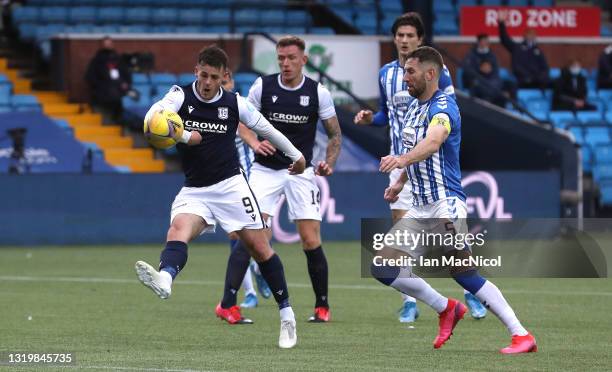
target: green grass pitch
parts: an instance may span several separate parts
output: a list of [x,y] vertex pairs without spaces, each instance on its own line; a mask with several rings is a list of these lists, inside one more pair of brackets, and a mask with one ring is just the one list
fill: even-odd
[[[492,314],[479,322],[468,317],[459,324],[452,339],[439,351],[431,347],[437,330],[437,316],[421,303],[421,315],[413,330],[399,323],[396,312],[401,302],[398,293],[371,279],[360,279],[360,258],[358,242],[325,244],[330,270],[330,300],[333,321],[328,324],[307,324],[314,302],[303,254],[299,246],[275,244],[275,248],[283,260],[293,307],[298,320],[298,345],[289,351],[277,348],[279,321],[274,300],[261,300],[259,308],[246,310],[243,314],[255,320],[254,325],[230,326],[214,317],[214,307],[221,297],[228,244],[193,244],[190,248],[189,262],[175,283],[171,299],[162,301],[137,281],[133,268],[135,260],[142,259],[156,265],[161,246],[105,246],[22,248],[0,248],[0,351],[76,352],[77,364],[68,370],[183,371],[357,371],[400,371],[582,370],[610,370],[612,363],[612,281],[608,279],[494,279],[526,327],[536,335],[539,353],[513,356],[502,356],[497,351],[511,340],[506,330]],[[462,290],[450,279],[431,279],[431,284],[446,295],[462,298]],[[0,366],[1,371],[33,370],[31,366],[23,368]],[[45,367],[44,371],[61,370],[57,367]]]

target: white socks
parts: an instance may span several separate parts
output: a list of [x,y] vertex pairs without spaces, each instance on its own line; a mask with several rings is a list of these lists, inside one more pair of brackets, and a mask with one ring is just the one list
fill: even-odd
[[411,302],[415,303],[416,301],[416,299],[415,298],[405,294],[406,293],[400,293],[403,301],[404,303],[407,302]]
[[253,282],[250,270],[247,269],[244,278],[242,282],[242,287],[245,291],[245,295],[251,294],[256,295],[255,290],[253,284]]
[[501,292],[494,284],[487,280],[485,283],[475,295],[481,302],[493,312],[508,329],[512,336],[516,335],[523,336],[528,334],[527,330],[523,327],[514,312],[505,299]]
[[389,285],[402,293],[411,295],[430,306],[439,314],[447,308],[448,299],[435,290],[425,281],[421,278],[413,274],[410,274],[408,270],[404,269],[400,269],[400,275]]
[[281,321],[286,320],[294,320],[295,318],[295,316],[291,306],[287,307],[280,309],[280,317]]

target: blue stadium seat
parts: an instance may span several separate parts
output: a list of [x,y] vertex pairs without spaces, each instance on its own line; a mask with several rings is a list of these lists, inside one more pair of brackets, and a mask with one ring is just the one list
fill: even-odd
[[125,22],[131,24],[146,24],[150,22],[151,14],[151,8],[145,7],[130,7],[126,10],[125,17]]
[[39,8],[30,6],[21,6],[17,7],[12,11],[13,23],[17,25],[22,23],[35,22],[38,20],[39,14]]
[[254,82],[259,76],[258,74],[254,73],[243,72],[239,72],[239,73],[234,74],[234,81],[236,85],[247,84],[252,85]]
[[336,33],[335,32],[332,28],[328,27],[313,27],[310,29],[310,33],[312,34],[321,35],[333,35]]
[[37,43],[41,43],[50,39],[53,35],[58,34],[62,32],[66,26],[65,24],[47,24],[49,25],[44,25],[36,27],[36,34],[35,39]]
[[561,69],[559,68],[550,68],[549,71],[549,78],[552,80],[559,78],[561,74]]
[[160,84],[170,85],[170,86],[176,83],[178,79],[176,75],[169,73],[154,73],[150,75],[150,80],[152,85],[162,85]]
[[598,91],[598,97],[607,102],[611,101],[612,99],[612,89],[602,89]]
[[458,34],[459,30],[459,28],[457,24],[453,19],[453,21],[443,20],[437,19],[434,23],[434,34],[445,35],[453,35]]
[[201,27],[199,26],[193,25],[191,26],[179,26],[175,28],[175,32],[181,34],[190,34],[201,33]]
[[70,23],[76,24],[87,23],[95,23],[97,17],[96,15],[97,11],[95,7],[74,7],[70,8],[69,15],[69,19]]
[[433,2],[433,8],[434,14],[441,12],[455,13],[455,9],[452,0],[437,0]]
[[375,13],[358,13],[358,17],[355,22],[355,26],[365,34],[375,34],[377,31],[377,18]]
[[576,119],[572,111],[551,111],[549,114],[549,118],[556,128],[564,128],[571,123],[575,122]]
[[298,35],[305,34],[306,32],[306,27],[302,26],[296,26],[289,26],[285,28],[285,32],[288,34],[293,35]]
[[600,185],[600,190],[601,196],[600,203],[603,205],[608,205],[612,204],[612,182],[609,183],[607,182]]
[[194,8],[188,9],[180,9],[178,14],[178,18],[180,19],[181,24],[186,25],[205,25],[207,21],[207,13],[204,9]]
[[584,137],[583,128],[575,126],[572,127],[568,129],[572,134],[573,135],[576,142],[577,143],[582,144],[586,141],[584,141]]
[[586,146],[585,146],[581,148],[582,152],[582,160],[583,172],[592,172],[593,158],[592,152],[590,147]]
[[502,5],[502,1],[500,0],[481,0],[481,4],[487,6],[497,6]]
[[259,32],[261,29],[262,28],[256,25],[239,25],[235,27],[234,32],[237,33],[257,32]]
[[612,125],[612,110],[610,110],[610,106],[607,107],[609,107],[607,112],[606,113],[604,117],[608,125]]
[[124,16],[124,8],[118,7],[106,7],[102,8],[98,8],[98,12],[97,16],[98,22],[103,23],[122,23]]
[[311,21],[310,15],[306,11],[300,10],[289,10],[286,14],[286,21],[287,26],[302,26],[302,25],[306,26],[310,25]]
[[606,145],[599,145],[601,146],[596,146],[594,150],[595,154],[595,161],[599,164],[609,163],[612,164],[612,146]]
[[212,9],[208,14],[208,22],[211,24],[220,24],[225,25],[229,24],[231,16],[230,14],[230,10],[228,9]]
[[606,164],[595,164],[593,168],[593,176],[596,181],[599,182],[604,179],[608,179],[608,180],[612,179],[612,165]]
[[260,19],[260,15],[258,9],[243,9],[235,11],[234,16],[234,20],[236,25],[241,26],[250,26],[258,24]]
[[457,9],[460,10],[460,7],[465,6],[473,6],[477,5],[477,0],[457,0]]
[[21,94],[11,96],[11,104],[15,110],[20,111],[40,111],[40,105],[36,97],[37,96]]
[[158,24],[160,25],[153,26],[150,30],[150,32],[157,33],[171,33],[175,32],[175,26],[171,24]]
[[534,98],[526,102],[526,107],[528,111],[535,115],[537,112],[539,116],[543,113],[545,118],[548,119],[548,114],[550,110],[550,101],[544,98]]
[[8,106],[11,102],[11,86],[7,84],[4,84],[0,85],[0,105],[4,106]]
[[279,26],[284,25],[286,21],[285,17],[286,13],[281,10],[265,10],[261,12],[261,16],[260,21],[261,21],[261,25],[266,26]]
[[18,26],[18,28],[19,38],[23,41],[30,42],[34,40],[36,35],[38,25],[35,23],[23,23]]
[[230,26],[226,24],[227,25],[222,25],[202,26],[200,29],[202,33],[226,33],[230,32]]
[[106,34],[118,33],[120,29],[121,26],[117,25],[110,24],[106,25],[100,25],[94,26],[90,29],[93,33]]
[[41,9],[39,16],[39,20],[42,24],[55,23],[68,23],[68,8],[64,7],[45,7]]
[[195,79],[194,73],[180,73],[178,77],[178,84],[180,85],[184,85],[192,83]]
[[158,8],[153,10],[151,18],[153,23],[157,23],[162,24],[166,23],[173,26],[181,20],[178,17],[178,10],[175,8],[168,8],[162,7],[164,8]]
[[514,77],[507,68],[501,67],[499,69],[499,74],[501,79],[503,80],[507,80],[514,81],[515,79]]
[[403,13],[403,6],[401,0],[381,0],[380,3],[381,10],[386,13]]
[[587,127],[584,140],[586,144],[590,145],[592,147],[603,144],[610,144],[610,140],[609,129],[606,127]]
[[281,34],[285,33],[285,27],[283,26],[260,26],[258,27],[261,32],[264,32],[272,34]]
[[527,3],[530,1],[526,0],[512,0],[511,5],[514,6],[526,6],[530,5]]
[[518,100],[522,102],[525,106],[530,100],[534,99],[538,99],[543,98],[543,95],[541,90],[537,89],[519,89],[517,92],[517,96]]
[[597,111],[578,111],[576,114],[577,120],[584,124],[585,124],[592,121],[600,121],[603,119],[601,113]]
[[119,32],[124,33],[147,33],[149,28],[149,26],[144,24],[136,24],[132,25],[129,25],[121,26],[119,30]]
[[143,73],[133,73],[132,76],[132,84],[134,85],[149,84],[149,78],[147,74]]
[[532,1],[532,5],[534,6],[549,7],[554,5],[554,0],[530,0]]
[[350,24],[352,24],[354,19],[354,13],[352,9],[333,9],[334,13],[339,17],[346,22]]
[[600,31],[601,37],[608,37],[612,36],[612,27],[611,27],[607,25],[601,25],[600,27]]
[[151,91],[152,89],[150,85],[133,85],[133,89],[140,93],[139,99],[135,100],[127,96],[123,96],[122,100],[124,107],[145,106],[149,106],[152,104],[151,99]]

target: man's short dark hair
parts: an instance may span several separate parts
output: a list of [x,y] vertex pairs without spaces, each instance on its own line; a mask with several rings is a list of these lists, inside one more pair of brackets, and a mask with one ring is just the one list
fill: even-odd
[[298,47],[302,52],[305,51],[305,41],[302,39],[296,36],[290,35],[283,37],[279,39],[276,45],[276,48],[292,46],[293,45]]
[[479,41],[483,39],[487,38],[490,36],[486,33],[479,33],[477,36],[477,41]]
[[408,12],[396,18],[391,28],[392,34],[394,37],[399,27],[404,26],[410,26],[414,27],[417,33],[417,37],[421,39],[425,37],[425,31],[423,22],[419,14],[415,12]]
[[429,62],[435,65],[438,73],[439,74],[443,67],[443,59],[440,53],[435,49],[431,47],[427,46],[423,46],[416,49],[410,53],[407,57],[407,59],[415,58],[421,63]]
[[202,49],[199,53],[198,58],[198,64],[203,65],[208,65],[217,68],[221,68],[225,69],[228,65],[228,57],[225,51],[215,45],[211,45]]

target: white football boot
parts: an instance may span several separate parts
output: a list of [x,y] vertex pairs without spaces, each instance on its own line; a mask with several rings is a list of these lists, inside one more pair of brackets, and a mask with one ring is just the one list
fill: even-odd
[[295,346],[297,341],[296,326],[296,322],[294,318],[290,320],[281,320],[279,340],[279,347],[287,349],[287,348],[291,348]]
[[152,266],[147,263],[143,261],[136,261],[135,268],[138,278],[142,284],[149,288],[157,295],[162,299],[166,299],[170,296],[171,292],[171,281],[169,282],[156,270]]

